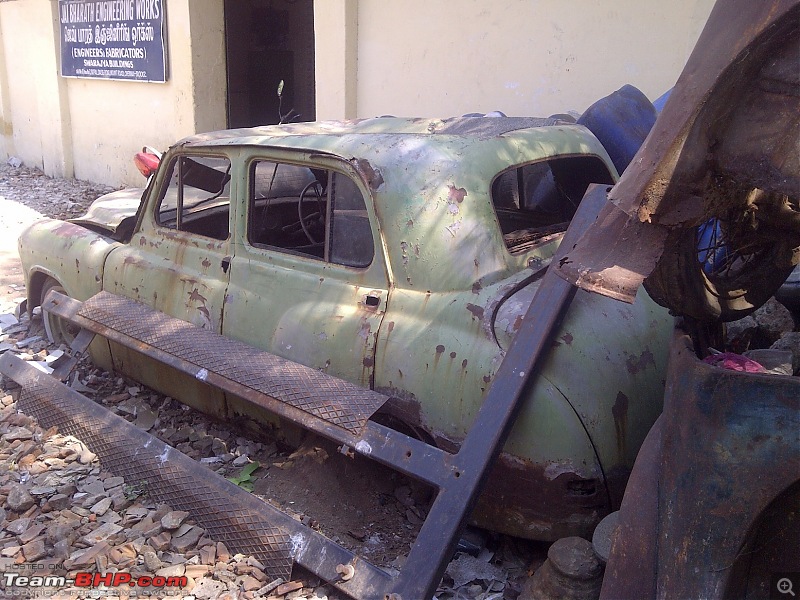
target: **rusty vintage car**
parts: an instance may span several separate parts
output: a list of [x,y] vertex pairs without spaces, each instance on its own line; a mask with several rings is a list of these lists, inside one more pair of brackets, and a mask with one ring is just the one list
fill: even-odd
[[[213,332],[390,397],[372,419],[452,453],[466,435],[579,202],[590,183],[613,184],[618,174],[602,145],[586,128],[553,119],[468,117],[439,120],[390,118],[299,124],[215,132],[186,138],[168,150],[145,190],[123,190],[98,199],[83,218],[72,221],[40,220],[19,239],[31,309],[54,289],[83,302],[100,294],[128,299]],[[618,504],[639,446],[661,410],[671,316],[642,293],[630,307],[596,295],[578,292],[541,367],[541,376],[525,393],[519,416],[471,519],[479,525],[525,538],[550,540],[569,535],[589,535],[598,521]],[[96,364],[117,370],[220,419],[241,419],[270,426],[278,420],[264,407],[205,385],[204,376],[180,374],[132,348],[97,338],[90,348]],[[69,322],[45,312],[46,327],[57,340],[71,340],[77,332]],[[288,386],[303,387],[302,379],[289,379]]]

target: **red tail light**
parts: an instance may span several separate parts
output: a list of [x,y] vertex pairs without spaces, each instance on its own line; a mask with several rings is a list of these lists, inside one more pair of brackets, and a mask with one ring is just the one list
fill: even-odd
[[134,163],[141,174],[146,177],[150,177],[158,168],[160,161],[160,157],[151,153],[144,151],[136,153],[134,157]]

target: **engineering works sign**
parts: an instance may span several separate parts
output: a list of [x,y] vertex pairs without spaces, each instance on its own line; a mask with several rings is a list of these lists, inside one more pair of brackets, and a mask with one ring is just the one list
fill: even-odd
[[164,0],[59,0],[59,13],[61,40],[61,74],[65,77],[93,78],[153,82],[165,82],[167,73],[164,34],[165,15],[164,10]]

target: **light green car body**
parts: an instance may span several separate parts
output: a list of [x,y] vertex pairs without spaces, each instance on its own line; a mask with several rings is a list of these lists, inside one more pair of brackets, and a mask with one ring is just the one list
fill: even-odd
[[[525,252],[510,253],[506,247],[491,198],[492,181],[510,167],[561,157],[592,156],[603,162],[613,180],[617,175],[604,149],[589,131],[577,125],[480,118],[443,120],[383,118],[352,122],[323,122],[217,132],[187,138],[170,149],[143,196],[144,206],[131,218],[141,191],[126,191],[98,201],[85,218],[69,223],[47,219],[31,226],[20,238],[20,253],[27,278],[30,306],[36,306],[46,278],[56,279],[70,296],[84,301],[102,289],[132,298],[174,316],[394,397],[387,419],[450,451],[465,436],[562,235],[549,235]],[[661,410],[667,347],[673,319],[642,292],[632,306],[579,290],[527,399],[472,519],[476,524],[526,538],[552,540],[567,535],[589,535],[596,523],[617,504],[639,446]],[[375,252],[371,265],[359,269],[250,245],[246,236],[250,161],[255,158],[313,166],[345,174],[357,183],[366,201]],[[154,212],[166,165],[177,154],[226,156],[231,160],[229,238],[220,241],[158,226]],[[275,421],[234,398],[222,395],[119,347],[96,341],[91,349],[97,363],[115,368],[224,420],[245,415],[261,423]]]

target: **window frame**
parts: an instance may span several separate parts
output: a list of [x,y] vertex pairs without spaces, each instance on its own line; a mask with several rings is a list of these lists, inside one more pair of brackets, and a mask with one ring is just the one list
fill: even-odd
[[[158,228],[165,229],[187,235],[195,235],[220,242],[231,240],[234,205],[237,200],[234,191],[234,158],[216,149],[210,153],[207,148],[187,152],[183,147],[181,150],[165,157],[169,161],[163,166],[164,171],[158,186],[154,188],[155,196],[151,213],[154,225]],[[226,179],[218,198],[228,186],[228,219],[227,236],[223,238],[184,229],[184,193],[183,172],[185,159],[215,159],[227,161]],[[177,180],[178,179],[174,227],[162,222],[161,215],[161,209],[175,175],[174,171],[177,165]],[[214,197],[212,192],[207,192],[213,195],[201,201],[198,204]]]
[[[323,267],[336,267],[361,272],[369,270],[375,263],[381,247],[380,240],[380,227],[376,228],[377,216],[367,208],[372,199],[359,177],[338,164],[322,164],[306,162],[280,156],[254,155],[245,162],[244,171],[247,178],[245,205],[244,234],[240,237],[246,246],[258,251],[308,260]],[[319,181],[318,172],[324,171],[326,182],[323,196],[326,208],[324,228],[323,253],[322,257],[288,247],[254,241],[252,237],[255,214],[254,207],[257,200],[255,190],[256,183],[255,170],[258,163],[271,163],[279,166],[284,165],[309,169]],[[370,231],[371,255],[367,264],[355,266],[331,260],[332,236],[335,210],[329,210],[334,202],[333,194],[335,179],[334,175],[345,177],[352,182],[359,193]],[[295,193],[299,203],[299,195],[303,192],[299,191]],[[269,202],[272,198],[263,198]],[[376,243],[376,232],[379,241]]]

